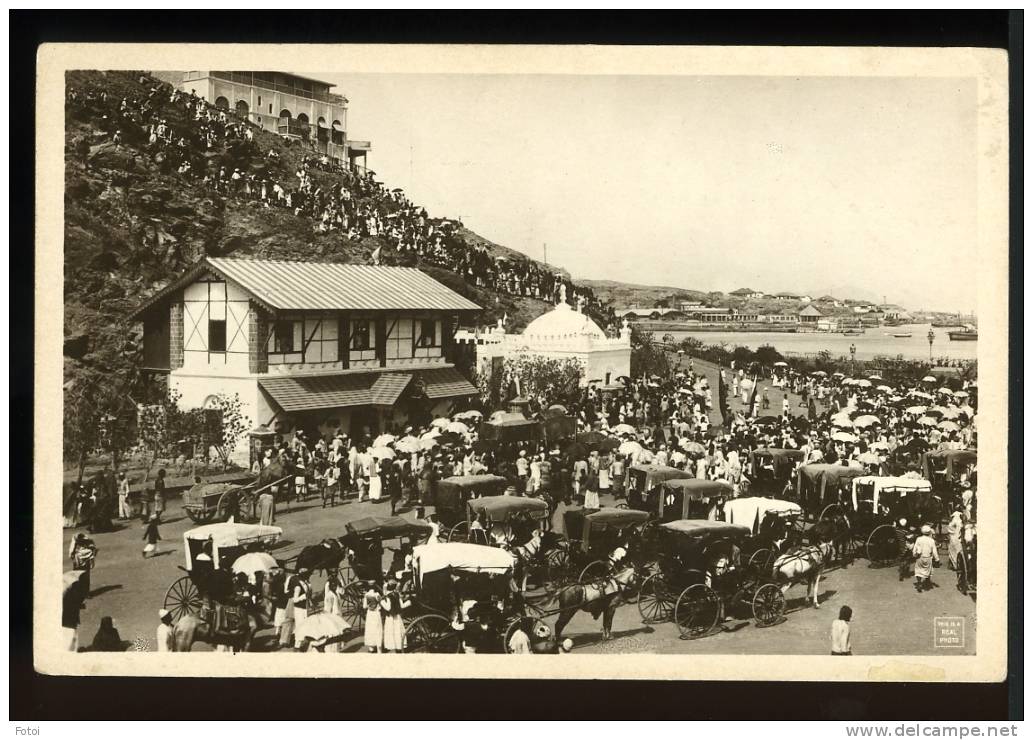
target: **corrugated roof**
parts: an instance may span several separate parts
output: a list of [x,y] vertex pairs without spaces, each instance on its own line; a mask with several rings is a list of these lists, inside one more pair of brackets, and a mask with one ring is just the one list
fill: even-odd
[[211,267],[275,309],[318,310],[480,310],[478,306],[416,268],[249,259],[206,258]]
[[412,374],[406,374],[386,373],[381,375],[376,379],[371,388],[371,403],[375,405],[393,405],[412,379]]
[[285,412],[290,412],[316,409],[371,405],[371,388],[379,374],[364,373],[314,376],[298,376],[267,378],[260,379],[259,384]]
[[434,399],[477,394],[477,388],[465,378],[454,368],[437,368],[431,370],[423,371],[421,375],[425,384],[425,392],[428,398]]

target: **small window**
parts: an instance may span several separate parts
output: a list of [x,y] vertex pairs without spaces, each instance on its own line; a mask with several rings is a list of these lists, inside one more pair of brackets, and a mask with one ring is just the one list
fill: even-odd
[[260,95],[258,97],[258,104],[260,107],[262,100],[262,99]]
[[369,321],[360,321],[353,325],[351,348],[353,350],[367,350],[371,349],[370,340]]
[[209,320],[209,352],[226,352],[226,320]]
[[286,354],[295,352],[294,343],[294,322],[289,320],[283,320],[275,322],[274,352]]
[[436,347],[436,321],[433,319],[421,319],[419,323],[419,332],[417,342],[417,346],[423,348]]
[[271,114],[272,114],[272,103],[268,104],[268,113]]

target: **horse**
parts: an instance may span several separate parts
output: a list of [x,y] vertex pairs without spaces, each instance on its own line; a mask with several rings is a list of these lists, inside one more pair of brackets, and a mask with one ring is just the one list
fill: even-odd
[[851,527],[849,519],[845,513],[841,512],[825,516],[821,519],[808,530],[808,543],[812,545],[818,545],[829,542],[832,546],[832,555],[837,560],[841,560],[845,566],[847,562],[845,558],[848,553],[849,538]]
[[328,573],[339,568],[340,564],[346,553],[346,549],[339,540],[332,538],[326,538],[319,544],[304,547],[298,555],[295,566],[295,571],[307,570],[311,572],[322,571]]
[[624,594],[632,590],[637,579],[637,571],[629,565],[606,579],[585,584],[575,583],[565,587],[558,592],[559,612],[555,629],[555,638],[559,643],[564,628],[578,611],[589,612],[596,621],[602,614],[603,618],[602,640],[610,640],[613,618],[615,613],[623,598]]
[[203,642],[213,646],[226,645],[232,648],[233,652],[247,652],[251,645],[254,635],[259,628],[256,618],[250,614],[246,615],[246,628],[243,624],[237,630],[227,631],[217,631],[210,622],[203,621],[199,616],[189,613],[178,620],[173,629],[175,652],[190,652],[195,642]]
[[831,556],[833,546],[831,542],[823,542],[816,545],[809,545],[795,548],[776,558],[772,567],[772,577],[780,583],[783,597],[795,582],[806,581],[809,595],[813,594],[813,607],[819,609],[818,592],[822,571]]
[[509,550],[516,559],[515,573],[519,574],[520,591],[526,590],[526,584],[531,568],[537,563],[543,547],[542,533],[534,528],[529,539],[524,543],[510,547]]

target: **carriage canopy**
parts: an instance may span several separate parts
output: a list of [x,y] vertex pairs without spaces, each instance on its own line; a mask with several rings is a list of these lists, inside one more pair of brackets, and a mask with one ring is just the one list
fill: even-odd
[[418,582],[422,584],[423,578],[428,574],[446,570],[503,575],[510,573],[515,565],[515,557],[504,549],[476,544],[452,542],[453,543],[436,543],[417,546],[413,551],[413,565],[417,576]]
[[827,492],[834,492],[843,480],[847,480],[864,475],[864,468],[846,466],[838,464],[815,463],[801,467],[797,483],[797,492],[801,501],[816,497],[819,502],[826,500]]
[[761,523],[767,514],[773,513],[783,517],[792,517],[802,515],[802,509],[798,504],[788,501],[758,497],[745,497],[731,500],[725,503],[724,511],[727,523],[741,525],[748,527],[755,533],[759,530]]
[[734,486],[724,481],[680,478],[664,481],[661,485],[661,490],[657,504],[657,514],[663,519],[679,518],[690,519],[690,508],[693,503],[707,503],[713,500],[724,500],[734,495]]
[[681,478],[686,478],[690,475],[686,471],[667,466],[647,464],[629,466],[629,476],[637,485],[638,490],[647,491],[666,481]]
[[363,539],[374,539],[381,540],[405,537],[412,537],[429,536],[433,529],[430,525],[406,519],[399,516],[371,516],[358,519],[348,523],[346,527],[348,533]]
[[802,450],[782,448],[759,448],[750,452],[750,460],[752,464],[756,459],[770,458],[771,460],[775,476],[780,478],[787,476],[787,469],[794,465],[798,461],[804,458],[805,454]]
[[588,552],[591,545],[590,541],[593,532],[597,534],[601,532],[621,530],[633,526],[637,526],[647,522],[651,516],[646,512],[630,509],[620,509],[607,507],[585,514],[583,518],[581,548],[583,552]]
[[455,476],[442,479],[438,483],[439,489],[457,489],[469,495],[491,496],[500,495],[508,485],[507,479],[501,476],[486,474],[477,475]]
[[546,518],[549,514],[549,507],[548,503],[540,499],[509,496],[498,496],[488,498],[472,499],[468,505],[473,513],[479,515],[483,514],[488,522],[507,522],[512,517],[524,517],[537,520]]
[[219,551],[238,548],[245,548],[250,545],[262,544],[268,546],[276,543],[283,534],[282,528],[268,525],[237,523],[231,521],[206,525],[189,530],[184,533],[184,551],[186,570],[192,570],[192,558],[200,552],[203,545],[211,536],[213,544],[212,561],[215,568],[219,568]]
[[926,452],[922,456],[922,465],[923,473],[926,479],[931,479],[933,472],[942,466],[946,472],[946,477],[951,480],[960,475],[961,471],[969,465],[976,463],[977,459],[976,450],[939,450]]
[[932,485],[928,480],[911,477],[861,476],[854,479],[852,483],[852,504],[854,509],[858,511],[858,497],[859,487],[872,487],[872,506],[874,512],[878,510],[880,495],[892,492],[905,492],[918,491],[927,492],[932,490]]
[[661,524],[661,529],[674,533],[687,536],[704,538],[715,537],[729,537],[748,536],[751,532],[750,528],[741,525],[724,522],[705,520],[677,520]]

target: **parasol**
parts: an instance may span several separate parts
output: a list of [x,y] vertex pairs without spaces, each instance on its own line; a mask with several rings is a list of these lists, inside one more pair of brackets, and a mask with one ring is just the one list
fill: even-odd
[[421,450],[421,441],[414,438],[406,438],[396,442],[394,446],[396,450],[405,454],[412,454]]
[[309,638],[317,645],[331,639],[344,635],[350,627],[343,617],[329,612],[319,612],[304,619],[296,632],[299,643]]
[[431,426],[441,428],[445,428],[452,422],[447,418],[441,417],[435,419],[431,422]]
[[432,449],[438,445],[436,438],[430,437],[422,438],[419,442],[419,448],[424,451]]
[[934,376],[928,375],[922,378],[922,382],[933,383],[937,382],[937,380]]
[[917,419],[917,423],[924,426],[935,426],[937,423],[937,418],[930,416],[924,416]]
[[832,440],[842,442],[856,442],[857,438],[852,434],[845,432],[840,432],[832,433],[831,438]]
[[462,422],[458,421],[450,422],[445,429],[448,432],[466,435],[471,431],[468,426]]
[[785,362],[783,361],[779,361],[772,364],[776,367],[786,367],[789,365]]
[[881,461],[878,455],[877,455],[872,452],[865,452],[858,456],[858,461],[864,464],[868,464],[872,465],[879,464]]
[[939,429],[946,431],[957,431],[961,428],[956,422],[947,420],[949,421],[942,421],[937,425]]
[[371,452],[372,457],[376,459],[394,459],[396,455],[395,451],[391,448],[387,447],[374,447]]
[[392,444],[398,438],[393,435],[389,434],[382,434],[374,440],[372,447],[376,448],[379,447],[383,447]]
[[857,418],[853,421],[854,426],[863,428],[881,424],[881,420],[877,417],[873,415],[864,415]]
[[918,415],[926,413],[927,407],[925,406],[917,405],[908,407],[904,410],[906,414]]
[[633,435],[637,433],[636,429],[630,425],[626,424],[619,424],[614,427],[610,430],[613,432],[620,435],[630,434]]
[[820,377],[826,377],[827,373],[824,371],[818,370],[819,371],[814,371],[810,374],[813,376]]
[[243,573],[253,582],[255,579],[255,574],[260,572],[265,573],[279,569],[280,566],[272,556],[264,552],[251,552],[240,556],[233,562],[232,569],[234,573]]
[[644,448],[637,442],[629,440],[620,444],[617,451],[622,455],[634,454],[639,452]]

